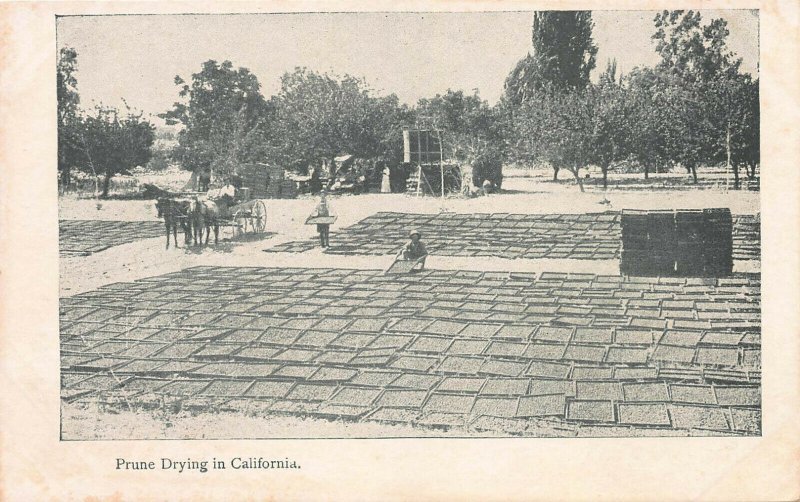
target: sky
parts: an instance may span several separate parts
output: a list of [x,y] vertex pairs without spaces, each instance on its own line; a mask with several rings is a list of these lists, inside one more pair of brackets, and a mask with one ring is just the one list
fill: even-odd
[[[281,74],[303,66],[316,71],[361,77],[380,94],[396,93],[402,102],[413,104],[419,99],[446,92],[448,88],[472,93],[476,89],[491,105],[500,98],[505,78],[517,62],[531,50],[532,12],[485,12],[477,13],[357,13],[205,15],[160,15],[74,16],[57,18],[57,46],[73,46],[78,52],[78,88],[84,109],[95,103],[119,106],[124,98],[129,105],[152,116],[165,111],[178,99],[174,78],[177,74],[188,81],[206,60],[231,60],[235,67],[246,67],[257,76],[266,98],[279,92]],[[652,66],[658,61],[651,38],[655,11],[593,11],[593,36],[598,49],[595,77],[605,68],[607,59],[616,58],[619,74],[637,66]],[[721,16],[729,22],[728,46],[743,60],[742,71],[756,73],[758,64],[758,13],[749,9],[701,12],[705,21]]]

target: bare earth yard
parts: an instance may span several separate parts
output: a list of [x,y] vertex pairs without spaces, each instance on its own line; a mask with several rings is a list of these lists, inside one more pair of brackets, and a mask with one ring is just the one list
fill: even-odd
[[[364,234],[340,231],[380,212],[427,214],[443,218],[457,214],[576,215],[633,209],[694,209],[727,206],[735,216],[759,214],[759,192],[706,189],[644,191],[612,190],[605,195],[593,189],[581,194],[573,183],[552,184],[541,178],[506,178],[503,193],[475,199],[415,197],[398,193],[332,197],[331,204],[339,218],[332,230],[331,245],[348,251],[328,254],[307,245],[302,252],[286,252],[287,244],[313,240],[316,228],[302,224],[317,202],[312,198],[269,200],[266,234],[202,247],[165,247],[152,201],[99,201],[63,197],[59,203],[62,228],[90,228],[93,220],[151,223],[104,224],[115,236],[109,247],[81,248],[82,253],[64,253],[70,247],[62,241],[61,269],[63,386],[62,435],[63,439],[277,437],[375,437],[467,435],[596,436],[641,434],[751,434],[760,432],[760,302],[757,255],[735,262],[734,278],[679,284],[666,279],[638,282],[619,279],[619,262],[612,250],[575,260],[570,253],[548,257],[457,256],[434,248],[426,266],[435,272],[383,283],[379,271],[391,264],[390,243],[377,227]],[[433,377],[424,384],[389,382],[359,383],[372,372],[404,378]],[[527,326],[531,332],[498,337],[480,327]],[[357,248],[383,237],[382,251],[363,255]],[[297,337],[280,342],[270,338],[269,329],[288,330]],[[275,396],[258,394],[277,381],[286,392]],[[387,325],[355,328],[364,319],[386,319]],[[353,347],[338,338],[352,332],[364,338]],[[648,340],[626,340],[628,330],[648,332]],[[420,326],[392,328],[405,319],[422,319]],[[272,319],[276,326],[247,326],[257,318]],[[477,247],[485,234],[478,229],[469,237]],[[470,316],[439,331],[434,325]],[[350,293],[372,291],[353,304]],[[386,290],[399,295],[374,304]],[[182,367],[159,371],[159,364],[170,362]],[[243,374],[257,363],[265,373]],[[344,284],[348,294],[326,295]],[[264,311],[265,305],[278,305],[287,310]],[[289,268],[300,283],[280,273]],[[603,283],[617,286],[600,295]],[[241,316],[243,325],[229,324]]]

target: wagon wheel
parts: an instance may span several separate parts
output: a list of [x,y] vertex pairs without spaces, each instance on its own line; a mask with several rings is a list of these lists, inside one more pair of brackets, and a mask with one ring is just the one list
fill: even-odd
[[254,233],[259,234],[264,232],[266,227],[267,213],[265,203],[261,200],[256,200],[253,204],[250,211],[251,217],[251,225]]
[[243,233],[247,231],[247,226],[248,216],[247,211],[240,209],[235,211],[232,218],[233,228],[232,230],[234,239],[240,237]]

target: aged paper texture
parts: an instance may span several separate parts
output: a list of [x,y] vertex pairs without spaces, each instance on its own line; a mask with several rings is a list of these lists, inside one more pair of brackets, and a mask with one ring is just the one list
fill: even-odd
[[[796,500],[800,498],[798,264],[800,135],[798,129],[800,3],[794,1],[526,2],[0,2],[0,500]],[[585,92],[527,87],[526,71],[554,72],[544,61],[528,67],[534,11],[592,11],[595,70],[571,76]],[[695,86],[677,87],[640,69],[657,67],[653,18],[666,9],[699,9],[705,24],[677,35],[671,75],[693,76]],[[713,79],[693,64],[701,55],[736,77]],[[720,37],[741,61],[740,66],[708,56]],[[564,26],[567,15],[537,17],[539,26]],[[681,33],[664,14],[665,33]],[[643,138],[673,139],[643,148]],[[694,52],[693,34],[708,51]],[[74,90],[81,100],[64,107]]]

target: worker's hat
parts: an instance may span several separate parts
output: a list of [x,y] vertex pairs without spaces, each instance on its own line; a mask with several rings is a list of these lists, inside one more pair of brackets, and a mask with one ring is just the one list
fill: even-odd
[[409,237],[411,237],[416,234],[416,235],[421,237],[421,233],[416,229],[412,229],[409,233]]

